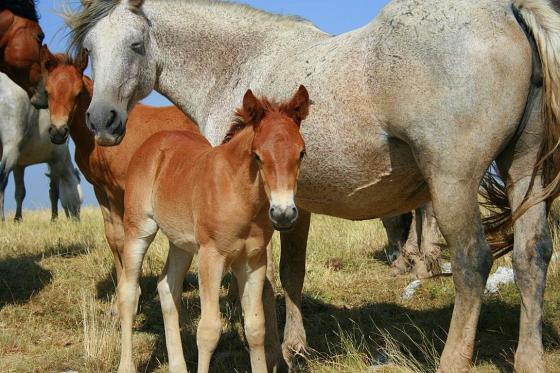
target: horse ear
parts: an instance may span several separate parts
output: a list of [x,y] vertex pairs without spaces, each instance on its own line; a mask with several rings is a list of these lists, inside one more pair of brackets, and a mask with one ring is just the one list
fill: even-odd
[[47,71],[48,72],[52,71],[58,64],[58,61],[54,55],[49,51],[48,46],[45,44],[41,46],[40,53],[41,68]]
[[74,62],[75,65],[78,70],[83,74],[84,70],[87,68],[88,62],[88,55],[85,49],[80,49],[79,53]]
[[139,12],[141,9],[144,3],[144,0],[128,0],[128,7],[131,11],[135,12]]
[[301,85],[296,93],[288,104],[284,107],[283,111],[291,117],[295,121],[297,125],[300,125],[303,120],[305,120],[309,112],[310,100],[308,92],[305,86]]
[[253,92],[249,89],[245,94],[243,100],[243,111],[245,119],[250,121],[253,126],[257,126],[264,115],[265,110],[263,106],[259,100],[254,96]]

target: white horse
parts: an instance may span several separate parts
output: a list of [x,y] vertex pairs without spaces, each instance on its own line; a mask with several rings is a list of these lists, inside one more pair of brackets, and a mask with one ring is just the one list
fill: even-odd
[[72,162],[67,142],[61,145],[52,144],[48,133],[50,126],[50,118],[47,110],[37,110],[31,104],[25,91],[12,81],[4,74],[0,73],[0,136],[2,151],[0,166],[0,218],[4,221],[4,194],[10,172],[13,171],[15,182],[15,197],[17,205],[15,217],[16,222],[22,220],[22,206],[26,192],[24,182],[24,172],[26,167],[34,164],[47,163],[50,182],[49,194],[51,203],[52,219],[58,218],[58,202],[59,198],[67,216],[79,220],[80,208],[83,198],[80,182],[79,175]]
[[[287,357],[306,345],[300,306],[305,266],[306,243],[311,211],[356,220],[403,214],[431,200],[437,221],[450,249],[456,296],[452,319],[439,370],[458,373],[469,370],[485,283],[492,264],[491,250],[485,237],[478,204],[479,183],[495,158],[507,186],[507,203],[515,211],[513,264],[522,299],[519,341],[514,363],[517,372],[544,371],[542,336],[543,299],[547,269],[552,249],[545,202],[559,193],[560,153],[556,145],[560,136],[560,15],[550,0],[393,0],[372,23],[348,33],[334,37],[299,19],[271,15],[247,7],[215,1],[87,0],[83,10],[69,17],[74,46],[88,49],[93,66],[95,84],[92,102],[86,116],[88,125],[100,145],[116,145],[124,138],[128,110],[155,88],[191,116],[214,145],[221,141],[229,125],[232,110],[239,105],[242,94],[249,87],[270,97],[283,97],[303,83],[315,101],[303,131],[308,157],[300,172],[298,195],[284,198],[300,207],[298,226],[291,232],[282,233],[281,278],[285,290],[287,307],[283,351]],[[169,348],[170,366],[185,366],[180,348]]]

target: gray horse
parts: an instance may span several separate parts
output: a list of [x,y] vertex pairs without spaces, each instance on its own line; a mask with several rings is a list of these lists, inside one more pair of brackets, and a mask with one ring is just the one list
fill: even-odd
[[[560,17],[549,0],[393,0],[373,22],[355,31],[334,37],[299,19],[272,15],[248,7],[214,1],[88,0],[84,9],[66,19],[72,28],[72,47],[86,48],[92,58],[95,83],[93,98],[86,121],[101,145],[115,145],[123,139],[128,110],[155,87],[191,116],[214,145],[219,143],[228,129],[232,113],[247,87],[272,97],[285,97],[300,84],[306,84],[315,103],[303,131],[309,155],[301,171],[296,202],[302,210],[297,228],[282,235],[281,278],[286,294],[287,314],[283,351],[288,360],[292,352],[303,349],[306,343],[300,306],[305,264],[306,243],[311,211],[356,220],[403,214],[431,200],[437,221],[450,249],[456,297],[448,338],[439,364],[442,372],[468,371],[471,362],[484,285],[492,264],[491,250],[486,240],[477,202],[480,180],[495,158],[505,179],[510,206],[516,213],[513,263],[522,300],[519,340],[514,366],[517,372],[544,371],[541,323],[546,274],[552,250],[545,200],[557,194],[559,154],[555,146],[559,137]],[[186,368],[183,355],[169,350],[170,367]]]
[[43,163],[47,163],[50,184],[49,191],[51,205],[52,221],[58,217],[58,201],[60,200],[67,217],[79,219],[81,203],[83,199],[79,176],[73,164],[67,143],[60,145],[55,145],[51,142],[48,131],[50,127],[49,111],[45,110],[38,110],[33,107],[25,91],[4,74],[0,73],[0,130],[1,152],[2,156],[0,164],[0,218],[4,221],[4,193],[8,180],[9,174],[13,171],[15,183],[16,212],[15,221],[22,221],[22,207],[26,192],[24,181],[24,173],[27,166]]

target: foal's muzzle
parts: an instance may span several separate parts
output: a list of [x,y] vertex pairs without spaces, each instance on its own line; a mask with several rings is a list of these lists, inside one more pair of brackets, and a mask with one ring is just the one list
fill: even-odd
[[61,127],[57,127],[52,124],[51,125],[48,131],[52,143],[53,143],[58,145],[66,143],[68,137],[69,131],[69,129],[67,125]]
[[108,103],[104,101],[91,102],[92,103],[86,114],[86,121],[88,128],[94,133],[96,142],[102,146],[112,146],[120,144],[125,135],[126,127],[127,114]]
[[269,217],[271,221],[274,228],[279,231],[287,231],[292,229],[296,222],[298,217],[298,211],[297,207],[293,204],[285,206],[271,205],[269,209]]

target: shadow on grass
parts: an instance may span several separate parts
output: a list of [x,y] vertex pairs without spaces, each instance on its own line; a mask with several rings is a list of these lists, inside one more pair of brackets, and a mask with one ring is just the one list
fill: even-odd
[[[414,310],[402,304],[392,303],[371,303],[355,308],[337,307],[306,296],[303,301],[303,311],[309,346],[313,351],[311,357],[319,361],[327,361],[346,352],[340,331],[347,335],[358,334],[363,336],[361,349],[375,355],[384,344],[380,330],[397,342],[403,352],[410,351],[415,359],[423,366],[423,371],[431,371],[433,367],[414,342],[427,338],[440,355],[443,348],[452,312],[452,305],[428,310]],[[502,372],[511,372],[514,352],[516,348],[518,332],[519,308],[497,299],[485,299],[479,324],[476,343],[475,358],[478,363],[492,363]],[[235,371],[250,372],[249,352],[243,337],[241,316],[239,312],[234,312],[225,295],[220,300],[222,315],[226,318],[228,325],[224,330],[211,364],[211,372]],[[142,294],[136,330],[156,336],[155,348],[150,358],[139,363],[140,371],[150,372],[159,368],[159,363],[167,361],[163,321],[156,289],[157,278],[152,276],[141,279]],[[196,341],[196,326],[200,316],[200,301],[196,292],[197,276],[190,272],[185,281],[180,325],[182,332],[183,349],[189,370],[196,371],[197,352]],[[545,322],[543,326],[545,349],[549,351],[560,349],[560,338],[553,326]],[[281,331],[285,317],[284,297],[277,296],[277,310]],[[223,286],[227,288],[230,278],[225,278]],[[375,361],[376,356],[370,356],[371,361]]]
[[33,295],[39,292],[52,281],[52,273],[48,270],[42,267],[39,262],[44,259],[53,257],[70,258],[87,254],[89,249],[86,246],[78,244],[66,244],[58,243],[48,248],[42,253],[33,255],[29,254],[3,258],[0,262],[0,309],[9,304],[20,304],[28,302]]

